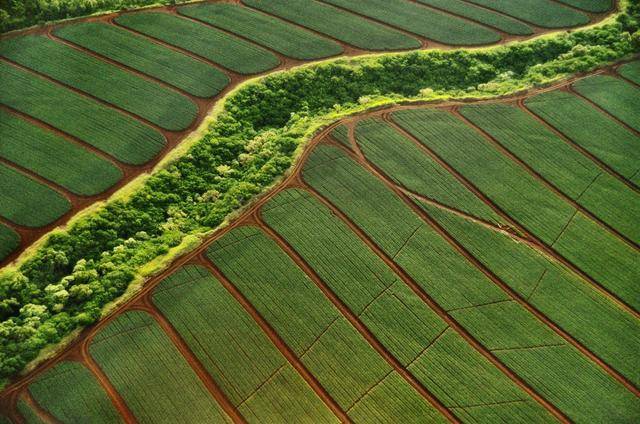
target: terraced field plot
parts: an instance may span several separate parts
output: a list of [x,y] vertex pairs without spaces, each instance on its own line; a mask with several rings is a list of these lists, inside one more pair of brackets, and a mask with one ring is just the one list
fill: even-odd
[[[499,422],[633,422],[640,414],[636,352],[640,351],[640,328],[637,279],[640,248],[598,217],[606,211],[582,199],[602,180],[621,213],[634,214],[640,192],[630,179],[636,171],[637,134],[607,112],[565,88],[520,99],[438,107],[400,107],[350,119],[318,138],[290,180],[188,258],[186,263],[153,280],[149,289],[69,352],[82,363],[60,362],[34,379],[19,396],[15,408],[28,421],[48,413],[65,423],[78,413],[74,405],[84,401],[90,413],[114,414],[143,422],[187,417],[194,420],[264,422]],[[61,392],[51,388],[76,382],[79,390]],[[638,109],[621,99],[618,108]]]
[[[285,69],[304,62],[342,55],[355,55],[374,51],[405,50],[445,45],[486,45],[536,35],[551,27],[570,26],[591,18],[577,9],[601,13],[592,17],[597,21],[612,7],[608,0],[568,0],[573,9],[554,2],[550,13],[529,5],[546,5],[547,0],[530,0],[528,5],[477,5],[461,0],[401,0],[387,1],[308,0],[248,0],[237,2],[207,2],[202,4],[106,16],[49,27],[27,34],[13,34],[0,39],[0,113],[0,129],[14,133],[0,149],[0,161],[33,181],[32,188],[43,184],[67,199],[32,223],[28,218],[7,218],[9,211],[33,207],[32,189],[7,195],[2,223],[21,235],[18,247],[12,235],[2,242],[0,261],[7,263],[35,241],[94,202],[105,199],[136,176],[149,170],[199,124],[213,104],[233,87],[256,74]],[[556,19],[551,24],[538,27],[519,17],[522,8],[527,13],[542,14],[542,21],[553,15]],[[606,106],[622,120],[634,119],[628,113],[610,105]],[[60,205],[68,201],[70,214]],[[44,190],[50,200],[58,195]],[[637,182],[639,174],[629,178]]]

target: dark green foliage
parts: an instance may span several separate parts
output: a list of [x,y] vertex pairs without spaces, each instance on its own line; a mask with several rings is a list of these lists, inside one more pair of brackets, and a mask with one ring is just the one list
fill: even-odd
[[[517,84],[532,84],[569,73],[588,70],[598,65],[630,54],[638,49],[631,35],[639,29],[634,5],[632,15],[622,15],[618,22],[584,31],[481,51],[422,52],[359,59],[348,62],[336,62],[275,74],[235,92],[226,102],[225,110],[211,127],[209,133],[185,155],[154,175],[128,198],[116,201],[81,219],[65,230],[55,233],[14,273],[4,273],[0,279],[0,299],[4,299],[0,316],[0,377],[14,375],[47,344],[57,342],[74,328],[92,323],[99,317],[102,306],[122,294],[140,268],[178,244],[186,235],[215,228],[231,212],[246,204],[256,194],[264,190],[291,165],[293,153],[301,141],[300,124],[335,110],[333,106],[354,107],[362,96],[379,95],[400,97],[417,95],[422,88],[430,88],[458,95],[468,88],[490,83],[506,73]],[[0,87],[0,95],[5,96],[4,87]]]

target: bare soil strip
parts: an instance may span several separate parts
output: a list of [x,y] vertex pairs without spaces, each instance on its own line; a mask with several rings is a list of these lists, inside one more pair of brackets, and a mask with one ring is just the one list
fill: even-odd
[[295,250],[292,246],[263,221],[260,215],[260,211],[256,211],[256,216],[260,229],[279,245],[279,246],[314,283],[331,302],[374,349],[383,357],[385,361],[413,387],[420,395],[426,399],[443,415],[451,422],[458,423],[459,421],[443,403],[432,393],[408,370],[389,352],[368,328],[331,289],[312,268]]

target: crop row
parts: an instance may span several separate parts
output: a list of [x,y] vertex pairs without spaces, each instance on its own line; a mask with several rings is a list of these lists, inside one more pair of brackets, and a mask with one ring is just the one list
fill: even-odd
[[256,43],[273,49],[284,55],[298,59],[309,60],[322,58],[337,55],[343,52],[343,48],[337,43],[268,15],[241,6],[225,3],[213,3],[188,6],[179,8],[179,13],[231,32],[243,37],[247,38]]
[[0,262],[4,259],[10,254],[19,246],[20,242],[20,236],[14,231],[10,228],[0,223]]
[[[636,401],[634,396],[576,349],[553,332],[516,302],[510,300],[503,291],[462,256],[428,225],[400,199],[373,176],[335,148],[321,146],[316,149],[310,157],[304,170],[304,180],[340,209],[439,304],[450,312],[461,325],[517,373],[530,385],[572,419],[584,420],[599,416],[604,419],[625,409],[633,409]],[[608,338],[621,349],[633,352],[634,346],[605,334],[596,336]],[[592,317],[578,317],[579,325],[585,328],[584,334],[590,334]],[[525,289],[520,281],[508,281],[514,290]],[[582,381],[579,388],[572,383],[578,378]],[[637,325],[632,318],[627,320],[632,328]],[[536,281],[529,280],[531,290]],[[603,401],[596,405],[594,398]],[[615,323],[623,327],[625,323]]]
[[0,157],[12,162],[37,174],[77,194],[88,196],[98,194],[109,188],[122,178],[122,173],[113,163],[101,158],[83,147],[78,146],[51,132],[45,130],[5,111],[0,110],[0,138],[3,142],[0,146]]
[[509,0],[466,0],[472,3],[488,8],[531,24],[546,28],[552,28],[571,27],[583,25],[589,22],[589,17],[585,14],[563,6],[552,0],[520,0],[516,2]]
[[270,52],[258,46],[228,34],[222,31],[188,19],[165,13],[135,13],[122,15],[115,20],[118,24],[196,54],[233,71],[243,74],[250,74],[266,71],[276,67],[279,63],[278,58]]
[[398,112],[393,114],[394,120],[471,182],[492,201],[521,225],[547,244],[552,246],[561,254],[616,295],[634,307],[640,306],[637,286],[633,284],[640,265],[637,252],[602,226],[587,218],[518,164],[499,152],[488,139],[449,112],[423,109]]
[[[501,104],[466,106],[460,110],[461,114],[483,130],[530,167],[543,178],[586,209],[636,243],[640,242],[640,229],[637,224],[637,218],[640,214],[640,199],[636,192],[608,173],[604,171],[591,160],[520,108]],[[575,124],[580,123],[589,116],[586,115]],[[635,148],[636,152],[640,153],[640,149]]]
[[142,422],[231,422],[227,416],[168,336],[148,313],[140,311],[127,311],[119,316],[95,336],[89,348],[90,353],[136,417]]
[[494,43],[500,40],[500,36],[497,32],[474,23],[434,9],[430,9],[416,3],[406,0],[389,1],[383,0],[371,0],[364,2],[357,0],[323,0],[323,1],[386,23],[396,27],[442,43],[457,45],[473,45]]
[[[376,406],[379,414],[393,414],[394,410],[404,410],[408,414],[417,409],[424,417],[439,418],[438,412],[404,380],[394,377],[397,373],[356,330],[303,271],[280,249],[276,243],[255,227],[241,227],[230,232],[212,244],[207,253],[208,257],[269,323],[340,407],[349,414],[357,414],[352,418],[369,423],[374,417],[361,414],[371,413],[369,408],[358,409],[354,408],[362,402],[369,403],[368,396],[379,391],[388,391],[397,395],[391,398],[382,398]],[[402,408],[391,408],[400,404]]]
[[12,108],[38,119],[111,155],[122,162],[130,164],[142,164],[153,158],[162,148],[166,141],[162,134],[148,126],[113,109],[102,105],[93,100],[4,62],[0,61],[0,74],[2,74],[2,85],[0,85],[0,102]]
[[181,53],[153,42],[119,27],[97,22],[83,22],[72,25],[61,26],[54,31],[55,35],[69,41],[165,82],[199,97],[212,97],[219,93],[229,82],[229,78],[222,72],[210,65]]
[[495,409],[495,414],[539,421],[548,421],[552,417],[471,346],[430,308],[377,256],[342,222],[328,209],[306,192],[297,190],[288,190],[279,194],[264,207],[263,214],[265,221],[277,231],[313,269],[349,309],[354,312],[388,351],[446,406],[462,419],[472,419],[478,411],[469,406],[516,402],[509,409]]
[[174,90],[167,89],[155,82],[143,78],[61,43],[42,36],[23,36],[5,40],[0,43],[0,55],[36,71],[143,118],[165,129],[175,131],[186,129],[196,119],[197,107],[191,100]]
[[[422,202],[421,206],[493,272],[523,297],[620,371],[631,379],[635,379],[631,352],[637,348],[635,339],[628,340],[628,346],[621,348],[620,341],[625,339],[625,334],[635,334],[639,329],[630,315],[625,313],[576,276],[527,245],[515,242],[509,237],[495,230],[491,230],[443,211],[441,207]],[[463,197],[464,189],[460,184],[443,177],[437,179],[433,176],[444,172],[444,168],[434,169],[426,164],[424,158],[428,156],[407,139],[384,129],[383,123],[368,120],[359,122],[356,131],[358,144],[369,161],[383,172],[392,180],[420,195],[432,198],[442,204],[449,200],[448,193],[463,191],[458,196]],[[575,228],[584,230],[593,228],[592,221],[577,216],[577,220],[585,222],[580,227],[570,227],[568,235],[579,234]],[[565,244],[564,249],[579,249],[583,241],[575,240],[574,246],[569,242]],[[469,297],[477,285],[472,285],[460,295]],[[442,185],[447,187],[444,197],[433,188]],[[608,248],[606,240],[593,240],[592,242]],[[590,330],[593,326],[603,330],[595,333]],[[377,141],[375,134],[379,137],[376,148],[369,146]],[[626,351],[629,355],[620,355],[620,351]],[[564,306],[570,303],[573,307],[568,309]],[[484,216],[475,213],[475,218]],[[508,223],[497,221],[503,225]]]

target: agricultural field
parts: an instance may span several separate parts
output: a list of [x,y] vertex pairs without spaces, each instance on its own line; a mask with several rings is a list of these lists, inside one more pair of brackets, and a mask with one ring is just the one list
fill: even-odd
[[0,423],[312,423],[628,423],[640,421],[640,226],[640,79],[637,38],[640,9],[611,0],[270,0],[208,1],[112,12],[0,36],[0,388]]

